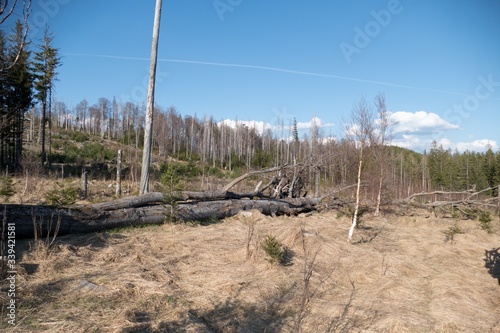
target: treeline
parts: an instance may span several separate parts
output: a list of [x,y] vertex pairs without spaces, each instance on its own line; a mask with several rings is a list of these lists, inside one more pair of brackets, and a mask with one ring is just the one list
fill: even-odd
[[[50,117],[53,83],[57,74],[56,69],[61,64],[57,49],[52,46],[53,38],[47,28],[41,43],[32,48],[36,51],[32,52],[30,46],[31,42],[27,38],[27,15],[29,5],[26,9],[24,21],[19,20],[15,22],[13,30],[9,33],[4,30],[0,30],[0,168],[5,169],[16,170],[20,168],[23,148],[23,138],[26,122],[25,114],[32,105],[38,103],[41,108],[41,115],[39,121],[40,132],[39,141],[41,145],[41,165],[45,165],[45,147],[47,122],[51,128]],[[4,24],[16,5],[16,1],[12,4],[3,3],[0,12],[0,24]],[[6,15],[4,10],[8,5],[13,7]],[[28,6],[24,1],[23,5]]]
[[[216,121],[211,117],[182,116],[174,107],[164,108],[156,106],[154,117],[153,144],[153,162],[159,165],[166,163],[169,157],[177,160],[194,162],[214,172],[241,172],[289,164],[297,164],[296,172],[300,172],[312,194],[356,183],[359,145],[347,135],[343,138],[326,137],[320,127],[313,124],[308,133],[299,138],[295,121],[286,126],[282,124],[276,129],[251,127],[241,122],[233,126]],[[398,147],[383,146],[383,155],[375,144],[368,145],[363,168],[364,197],[376,199],[380,169],[383,168],[383,192],[386,199],[403,198],[417,192],[437,190],[458,191],[494,187],[500,183],[500,152],[457,152],[434,144],[430,150],[422,154]],[[129,165],[135,165],[133,178],[137,180],[144,133],[144,107],[130,102],[121,103],[102,97],[94,104],[84,99],[71,109],[62,102],[53,102],[50,121],[55,131],[64,130],[74,133],[70,136],[77,141],[85,141],[92,137],[115,141],[130,147],[127,157]],[[25,140],[36,142],[41,134],[40,128],[41,112],[40,107],[34,107],[26,114],[30,125],[25,132]],[[101,159],[110,159],[109,151],[99,155]],[[65,148],[58,144],[54,152],[62,149],[63,156]],[[78,155],[70,152],[68,143],[67,157]],[[84,135],[79,140],[77,133]],[[381,161],[377,156],[385,156]]]
[[[426,170],[430,184],[427,187],[431,189],[438,189],[452,191],[475,190],[479,190],[500,185],[500,151],[494,153],[491,148],[482,153],[465,151],[461,153],[457,151],[452,152],[451,149],[445,149],[434,142],[429,154],[425,156],[426,164]],[[498,188],[496,188],[490,193],[495,196],[498,196]]]

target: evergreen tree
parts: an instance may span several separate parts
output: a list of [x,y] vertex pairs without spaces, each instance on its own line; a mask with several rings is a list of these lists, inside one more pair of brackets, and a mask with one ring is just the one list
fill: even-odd
[[35,52],[35,61],[34,65],[36,97],[42,105],[42,116],[41,123],[42,131],[41,137],[42,148],[41,159],[42,167],[45,163],[46,159],[45,145],[46,127],[47,120],[50,120],[50,115],[47,117],[47,111],[50,111],[50,103],[54,80],[57,74],[56,69],[61,63],[57,48],[54,48],[52,44],[54,37],[49,32],[47,27],[44,34],[43,43],[38,46],[39,51]]
[[24,33],[25,29],[22,23],[18,20],[11,36],[6,37],[3,31],[0,31],[0,58],[2,68],[9,68],[0,74],[1,78],[0,83],[0,111],[1,115],[0,124],[0,165],[3,169],[8,165],[12,171],[19,167],[22,154],[22,141],[24,118],[25,113],[31,105],[32,99],[32,79],[29,61],[30,54],[26,49],[26,45]]
[[295,118],[293,120],[293,128],[292,132],[293,142],[293,161],[296,162],[298,158],[299,146],[300,145],[298,131],[297,122]]
[[429,171],[429,175],[432,189],[443,189],[446,183],[446,179],[444,171],[445,156],[446,152],[442,146],[438,147],[436,141],[433,141],[432,146],[428,155],[427,160],[427,166]]
[[[498,185],[495,180],[496,180],[496,160],[495,155],[490,147],[485,154],[483,160],[482,167],[484,176],[486,180],[486,186],[489,187],[493,187],[497,185]],[[490,193],[493,194],[495,193]]]
[[293,137],[293,141],[295,142],[299,142],[299,138],[297,124],[296,118],[294,118],[293,121],[293,134],[292,132]]
[[500,190],[500,151],[498,151],[495,155],[495,173],[493,179],[494,186],[497,186],[494,191],[493,195],[495,196],[499,196]]

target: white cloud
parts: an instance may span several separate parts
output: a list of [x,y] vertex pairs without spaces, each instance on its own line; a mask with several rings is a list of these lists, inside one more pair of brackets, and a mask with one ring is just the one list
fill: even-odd
[[[255,128],[258,133],[262,134],[264,130],[268,129],[275,130],[282,130],[278,125],[272,125],[268,123],[260,121],[251,120],[247,121],[226,119],[217,124],[223,124],[230,127],[234,129],[238,126],[244,125],[250,128]],[[331,127],[335,125],[332,123],[323,123],[322,119],[314,116],[310,121],[306,122],[297,122],[297,130],[307,130],[311,128],[315,125],[320,128]],[[291,131],[293,129],[293,125],[289,126],[283,126],[283,130],[287,131]]]
[[[494,151],[498,150],[499,147],[496,141],[486,139],[470,141],[471,142],[453,142],[447,138],[442,138],[436,141],[438,147],[441,146],[445,149],[450,149],[453,151],[457,150],[460,152],[468,151],[483,152],[490,148]],[[424,149],[428,151],[432,146],[433,138],[422,138],[421,136],[409,134],[403,134],[402,138],[394,139],[392,142],[393,145],[409,149],[420,152],[424,152]]]
[[391,143],[392,145],[400,147],[417,151],[423,151],[427,145],[430,141],[428,140],[423,140],[419,137],[415,135],[402,134],[402,138],[394,139],[393,139]]
[[327,127],[332,127],[335,125],[332,123],[328,123],[324,124],[322,120],[319,118],[315,116],[313,116],[309,122],[297,122],[297,128],[298,130],[305,129],[309,129],[313,127],[314,126],[316,126],[320,128]]
[[423,111],[412,112],[402,111],[395,112],[391,112],[390,116],[391,120],[398,122],[395,127],[395,133],[414,133],[427,134],[436,133],[440,131],[459,129],[459,126],[448,122],[443,119],[438,115],[434,113]]
[[483,140],[476,140],[469,142],[460,142],[455,145],[458,151],[463,152],[467,150],[472,151],[485,151],[489,149],[487,148],[491,148],[495,152],[498,148],[496,141],[485,139],[481,139]]
[[255,128],[256,131],[260,134],[262,134],[264,130],[268,129],[272,129],[274,127],[270,124],[265,122],[252,120],[248,121],[226,119],[218,123],[218,125],[222,125],[223,124],[230,127],[234,129],[238,126],[246,126],[250,128]]

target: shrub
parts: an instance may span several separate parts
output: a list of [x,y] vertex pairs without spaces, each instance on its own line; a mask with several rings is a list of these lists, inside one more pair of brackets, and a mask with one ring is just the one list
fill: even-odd
[[488,233],[492,233],[492,224],[491,226],[492,219],[490,213],[486,211],[481,211],[479,215],[480,228]]
[[57,182],[56,183],[57,187],[49,191],[45,194],[45,198],[48,204],[56,206],[69,205],[74,204],[76,201],[78,196],[78,192],[77,188],[70,186],[66,186]]
[[15,191],[14,190],[12,177],[7,173],[1,177],[0,180],[0,196],[4,196],[5,201],[8,201],[11,196],[14,195]]
[[465,233],[459,226],[455,225],[448,227],[448,230],[442,232],[446,235],[445,242],[451,241],[449,242],[453,243],[454,239],[454,236],[458,234],[463,234]]
[[160,172],[163,174],[170,171],[171,170],[177,174],[178,176],[191,177],[195,177],[200,175],[201,174],[201,170],[200,169],[193,160],[190,160],[187,164],[185,163],[177,163],[163,164],[160,169]]
[[61,149],[62,148],[62,144],[61,140],[57,140],[53,139],[51,145],[52,145],[52,149],[57,150]]
[[219,168],[215,167],[210,167],[206,166],[205,168],[206,170],[206,174],[210,176],[214,176],[218,178],[223,178],[224,176],[224,175],[223,171]]
[[79,131],[71,131],[69,134],[71,140],[82,143],[88,140],[88,136],[84,133]]
[[171,166],[167,166],[164,170],[160,180],[163,194],[163,199],[166,204],[170,206],[170,213],[168,217],[171,222],[173,219],[174,211],[178,201],[180,200],[179,192],[183,190],[183,187],[180,181],[179,174],[175,167]]
[[267,235],[262,244],[263,251],[270,257],[266,259],[272,264],[284,264],[286,260],[287,250],[286,246],[283,245],[280,241],[276,239],[276,237],[272,235]]
[[111,160],[115,158],[115,153],[102,145],[98,143],[94,142],[87,142],[83,144],[82,148],[80,148],[75,144],[67,141],[64,145],[64,154],[63,158],[66,163],[76,163],[81,164],[85,162],[103,162]]
[[83,159],[96,162],[103,162],[108,160],[112,160],[115,156],[114,152],[106,148],[102,145],[98,143],[93,142],[89,142],[84,144],[80,150],[80,154]]
[[76,145],[72,143],[66,142],[64,146],[64,161],[67,163],[73,163],[77,161],[77,158],[81,160],[80,155],[79,149]]

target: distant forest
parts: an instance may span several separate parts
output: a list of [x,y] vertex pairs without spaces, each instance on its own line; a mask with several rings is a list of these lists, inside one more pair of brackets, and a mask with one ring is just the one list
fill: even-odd
[[[239,123],[235,128],[215,121],[212,117],[182,116],[173,106],[166,109],[156,106],[154,117],[153,144],[153,162],[160,164],[167,162],[168,158],[196,162],[211,172],[225,171],[237,173],[295,163],[303,166],[304,179],[312,185],[319,181],[322,188],[338,187],[356,183],[360,144],[356,139],[347,134],[342,138],[325,137],[320,127],[314,125],[305,136],[299,138],[296,123],[278,125],[278,129],[258,129]],[[380,169],[384,170],[383,180],[385,192],[393,198],[402,198],[417,192],[438,190],[451,191],[477,190],[497,186],[500,182],[500,152],[493,152],[491,148],[484,152],[464,152],[452,151],[434,143],[429,152],[419,153],[391,145],[388,140],[382,148],[372,141],[368,143],[364,153],[363,181],[368,195],[376,193]],[[113,99],[101,98],[94,105],[83,99],[70,111],[63,102],[54,102],[48,123],[53,128],[48,132],[69,133],[73,141],[86,141],[93,137],[115,141],[131,147],[128,157],[130,164],[139,163],[143,144],[144,106],[127,102],[122,104]],[[25,115],[29,125],[24,132],[24,141],[40,142],[40,107],[33,107]],[[57,144],[58,152],[52,158],[58,157],[61,162],[84,162],[69,158],[76,144],[70,140]],[[115,155],[108,153],[92,157],[104,161]],[[497,195],[496,189],[489,194]],[[384,158],[380,161],[381,152]]]

